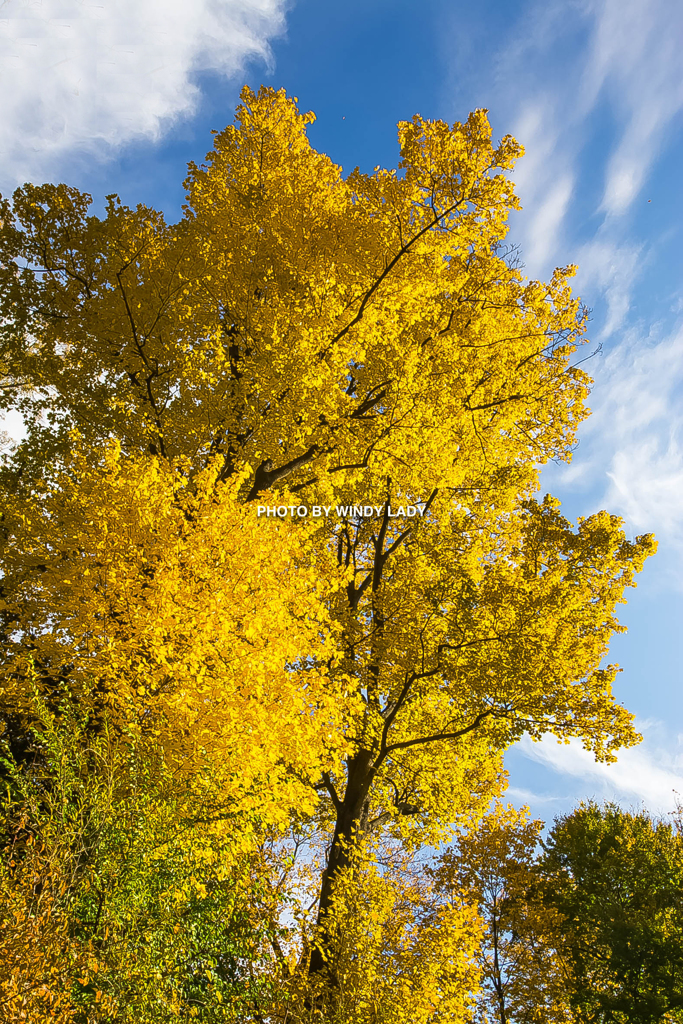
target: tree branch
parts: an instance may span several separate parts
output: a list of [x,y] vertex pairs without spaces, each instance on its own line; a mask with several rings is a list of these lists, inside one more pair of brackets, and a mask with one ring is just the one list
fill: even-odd
[[500,717],[507,717],[495,709],[487,709],[476,716],[475,720],[467,726],[451,732],[444,732],[425,737],[420,737],[410,740],[401,741],[387,746],[385,756],[396,750],[403,749],[407,749],[411,747],[449,739],[457,739],[473,731],[479,727],[485,719],[493,715]]
[[313,459],[321,452],[318,444],[314,444],[304,453],[279,468],[272,468],[272,459],[265,459],[257,469],[255,474],[254,483],[247,497],[246,501],[253,501],[263,491],[269,490],[274,484],[283,479]]
[[449,207],[441,213],[434,216],[431,221],[402,246],[377,277],[365,294],[362,300],[358,311],[351,321],[334,336],[326,347],[318,353],[318,360],[322,359],[362,318],[369,302],[375,292],[400,260],[422,236],[426,234],[442,220],[452,213],[465,202],[464,198]]

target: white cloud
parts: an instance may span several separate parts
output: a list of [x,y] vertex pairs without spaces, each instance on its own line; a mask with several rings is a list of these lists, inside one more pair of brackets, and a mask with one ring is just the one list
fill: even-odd
[[0,415],[0,450],[12,445],[16,442],[21,441],[26,435],[26,426],[23,418],[20,412],[16,410],[9,410]]
[[[513,225],[529,275],[547,277],[555,264],[578,262],[577,292],[595,309],[595,340],[606,342],[606,355],[586,366],[598,381],[589,401],[594,416],[580,428],[581,445],[571,467],[547,472],[545,478],[573,488],[592,489],[592,507],[608,507],[624,516],[630,528],[639,532],[652,530],[683,552],[683,332],[674,329],[666,337],[660,325],[652,329],[635,322],[634,293],[645,272],[656,266],[659,241],[636,237],[629,213],[671,137],[683,107],[683,78],[680,57],[683,47],[683,7],[674,0],[579,0],[569,5],[563,0],[531,0],[521,15],[517,30],[496,60],[497,97],[493,97],[527,151],[514,176],[524,209]],[[591,161],[582,152],[589,141]]]
[[525,736],[518,745],[526,756],[561,774],[581,779],[583,791],[599,800],[612,799],[624,804],[637,804],[642,802],[653,813],[667,813],[675,810],[680,797],[683,793],[683,769],[677,760],[664,751],[644,744],[621,751],[616,764],[596,763],[591,752],[585,751],[579,740],[571,740],[568,745],[558,743],[554,738],[546,737],[538,743]]
[[[522,803],[527,806],[531,806],[538,807],[545,804],[561,804],[566,802],[566,798],[561,796],[553,795],[540,795],[525,787],[511,786],[505,792],[505,797],[516,802],[518,804]],[[535,809],[532,813],[537,813]]]
[[571,171],[557,168],[556,153],[561,144],[556,127],[557,123],[547,100],[543,101],[533,98],[525,104],[515,128],[515,135],[524,142],[526,155],[516,169],[514,175],[517,190],[524,200],[525,214],[521,221],[525,238],[523,253],[525,262],[531,273],[545,267],[554,258],[558,248],[558,233],[561,228],[572,196],[574,177]]
[[268,40],[284,30],[286,0],[123,0],[6,0],[0,4],[0,148],[3,152],[3,176],[8,184],[50,175],[52,169],[76,150],[104,157],[114,147],[139,138],[156,139],[171,119],[192,114],[200,97],[193,73],[211,70],[230,77],[238,75],[251,58],[270,59]]

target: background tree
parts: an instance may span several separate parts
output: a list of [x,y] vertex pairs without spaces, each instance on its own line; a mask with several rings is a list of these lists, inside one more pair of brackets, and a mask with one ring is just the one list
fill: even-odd
[[602,808],[591,802],[556,820],[547,841],[541,867],[547,879],[549,901],[565,918],[561,951],[571,971],[570,1001],[578,1022],[654,1024],[659,1021],[683,1019],[683,839],[679,824],[656,820],[645,812],[627,812],[610,803]]
[[19,765],[4,753],[5,788],[0,816],[3,856],[0,865],[0,955],[0,1019],[9,1024],[21,1021],[89,1024],[98,1020],[147,1023],[185,1020],[224,1022],[242,1018],[270,998],[272,943],[281,909],[267,882],[266,865],[258,855],[253,836],[261,830],[257,816],[236,812],[207,773],[190,788],[169,769],[161,752],[129,735],[127,744],[104,731],[94,738],[84,713],[73,708],[64,695],[55,716],[36,698],[32,764]]

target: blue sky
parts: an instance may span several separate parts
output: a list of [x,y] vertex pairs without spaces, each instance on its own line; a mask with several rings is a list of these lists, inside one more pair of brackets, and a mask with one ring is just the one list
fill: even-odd
[[623,516],[631,533],[655,531],[661,545],[621,615],[630,632],[613,643],[613,658],[624,667],[617,683],[618,698],[637,714],[645,742],[620,756],[617,766],[597,766],[579,746],[523,743],[508,755],[511,796],[547,820],[585,797],[609,798],[662,811],[674,808],[676,791],[683,796],[683,709],[681,624],[683,615],[683,220],[683,7],[678,0],[570,0],[510,3],[499,0],[346,0],[192,0],[6,0],[0,3],[0,150],[0,187],[6,194],[20,181],[64,180],[92,193],[100,209],[104,194],[117,191],[127,203],[148,202],[175,218],[183,200],[182,183],[188,159],[200,161],[211,145],[210,131],[230,122],[241,84],[282,86],[319,117],[311,131],[312,142],[348,170],[397,163],[396,122],[419,112],[428,118],[463,119],[473,107],[488,107],[496,135],[513,132],[527,150],[514,175],[524,208],[514,219],[510,237],[520,244],[529,277],[547,277],[555,265],[578,262],[577,290],[593,311],[592,410],[572,465],[546,469],[542,487],[558,495],[571,518],[604,507]]

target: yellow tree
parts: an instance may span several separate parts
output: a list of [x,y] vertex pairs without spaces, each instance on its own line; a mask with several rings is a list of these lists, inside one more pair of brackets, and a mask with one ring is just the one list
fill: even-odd
[[408,847],[446,839],[459,816],[487,803],[495,789],[501,751],[526,731],[536,738],[549,731],[559,737],[580,736],[599,759],[610,759],[614,747],[635,741],[630,715],[611,698],[610,687],[616,668],[601,668],[610,635],[618,628],[613,608],[651,548],[649,537],[630,544],[624,537],[618,521],[603,512],[580,523],[577,532],[559,514],[556,502],[548,498],[541,504],[530,501],[510,511],[436,501],[417,526],[389,526],[387,506],[376,533],[370,525],[349,523],[339,545],[341,561],[349,563],[350,579],[338,617],[344,624],[342,670],[363,699],[346,732],[351,748],[341,772],[324,775],[318,787],[326,794],[333,831],[330,852],[321,885],[318,923],[322,937],[310,960],[313,973],[324,971],[328,921],[334,914],[336,880],[345,872],[355,840],[379,827]]
[[[282,673],[278,615],[262,614],[254,641],[274,656],[268,686],[287,694],[269,765],[319,800],[316,816],[329,831],[329,855],[319,882],[317,931],[305,963],[316,986],[330,981],[328,1011],[340,1015],[340,961],[334,952],[346,878],[372,878],[354,859],[374,832],[405,851],[443,839],[458,820],[480,810],[500,785],[501,751],[524,732],[581,737],[599,758],[636,739],[629,714],[611,697],[614,669],[600,667],[617,624],[613,610],[654,545],[649,536],[628,543],[617,520],[603,512],[571,528],[551,499],[535,503],[539,464],[570,457],[590,380],[570,360],[584,332],[585,314],[568,286],[573,267],[557,270],[548,284],[524,280],[506,236],[508,214],[519,206],[508,173],[522,149],[508,136],[496,147],[483,110],[452,126],[416,118],[399,126],[399,169],[346,175],[307,141],[310,120],[282,92],[245,90],[234,124],[218,135],[204,166],[190,165],[185,216],[173,226],[150,208],[127,209],[111,196],[104,218],[88,216],[89,197],[65,186],[24,186],[5,204],[0,263],[3,357],[10,380],[31,386],[9,394],[28,419],[28,438],[5,468],[4,483],[16,507],[38,476],[55,488],[46,466],[63,464],[76,428],[86,453],[116,437],[124,460],[148,459],[193,493],[207,472],[217,490],[226,485],[258,550],[279,539],[272,510],[293,504],[305,512],[288,533],[295,546],[282,580],[313,594],[304,559],[314,557],[331,625],[299,661],[300,674]],[[240,714],[266,723],[272,689],[250,701],[232,680],[235,664],[224,646],[228,692],[241,694],[206,742],[239,759],[246,747]],[[188,688],[169,685],[166,661],[192,649],[182,628],[149,628],[151,694],[172,702]],[[126,694],[145,614],[144,569],[136,575],[132,619],[125,619],[107,691]],[[217,672],[211,643],[202,642],[182,663],[191,692],[203,693]],[[187,548],[200,551],[208,541],[191,527]],[[200,698],[187,722],[195,730],[207,705]],[[315,714],[291,717],[308,699]],[[211,559],[206,559],[206,590],[213,590]]]
[[521,811],[498,804],[476,827],[461,834],[456,844],[441,855],[435,873],[439,886],[457,898],[468,897],[475,900],[486,927],[478,955],[484,981],[477,1010],[477,1020],[499,1024],[568,1024],[573,1020],[568,1001],[568,975],[557,951],[565,917],[552,907],[545,905],[542,879],[538,870],[536,854],[543,822],[529,820],[528,808]]
[[568,365],[573,342],[583,333],[583,315],[566,282],[573,269],[558,271],[549,285],[525,282],[504,242],[507,214],[518,205],[507,173],[521,148],[508,136],[494,148],[484,111],[453,127],[416,118],[400,126],[401,170],[342,176],[340,169],[309,146],[305,130],[313,115],[302,116],[284,94],[262,89],[257,96],[246,90],[234,125],[218,135],[205,167],[190,166],[186,215],[172,227],[150,208],[126,209],[112,196],[104,219],[88,216],[89,197],[65,186],[24,186],[4,208],[2,239],[3,334],[7,365],[32,386],[17,402],[27,415],[30,439],[19,455],[20,464],[67,442],[73,424],[93,443],[113,434],[129,449],[189,458],[196,467],[217,456],[226,478],[247,461],[253,468],[249,496],[285,481],[312,496],[357,499],[375,495],[390,471],[417,497],[437,486],[523,488],[539,459],[567,456],[580,417],[588,378]]

